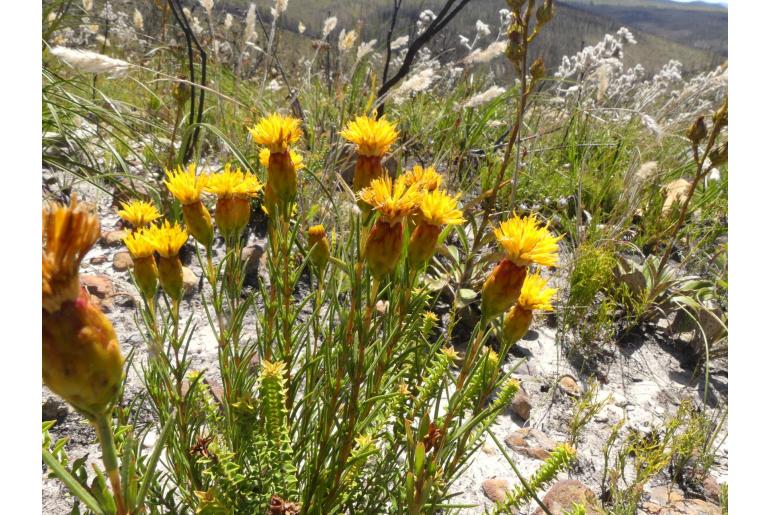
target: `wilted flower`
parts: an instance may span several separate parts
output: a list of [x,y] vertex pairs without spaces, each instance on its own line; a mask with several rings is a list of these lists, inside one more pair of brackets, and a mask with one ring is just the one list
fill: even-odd
[[42,305],[42,376],[46,385],[88,418],[93,419],[108,412],[118,394],[122,378],[123,360],[113,326],[107,318],[91,301],[87,293],[80,288],[78,271],[80,262],[99,236],[99,223],[96,217],[77,203],[74,196],[69,206],[56,205],[45,208],[43,212]]
[[339,32],[338,46],[341,52],[345,52],[351,49],[356,40],[358,35],[355,30],[347,31],[347,33],[344,29]]

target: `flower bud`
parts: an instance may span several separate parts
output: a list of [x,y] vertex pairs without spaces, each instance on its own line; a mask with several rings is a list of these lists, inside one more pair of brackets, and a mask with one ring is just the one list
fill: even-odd
[[317,225],[309,228],[308,231],[308,244],[310,248],[309,260],[320,270],[323,270],[328,262],[330,255],[330,245],[323,225]]
[[216,203],[215,218],[219,229],[222,235],[227,240],[238,237],[249,222],[251,210],[250,202],[248,198],[234,197],[228,198],[219,198]]
[[200,200],[196,202],[182,205],[183,215],[188,232],[199,242],[207,248],[211,246],[213,242],[214,233],[212,221],[210,213]]
[[494,317],[502,313],[510,307],[517,299],[521,290],[527,272],[525,267],[518,266],[508,259],[503,259],[495,268],[484,283],[481,294],[482,300],[481,308],[482,316],[489,318]]
[[267,183],[278,201],[287,204],[294,202],[297,192],[297,173],[294,165],[291,159],[290,152],[288,151],[282,153],[275,153],[271,152],[268,163],[268,176]]
[[715,112],[713,116],[714,130],[718,132],[724,127],[728,125],[728,103],[726,99],[721,107]]
[[552,0],[545,0],[543,4],[537,9],[536,14],[537,25],[543,25],[549,22],[553,17],[555,9],[554,10],[554,5]]
[[504,318],[503,327],[503,333],[504,337],[507,342],[514,343],[521,339],[527,332],[532,322],[533,315],[531,310],[523,309],[520,305],[516,305],[507,312]]
[[51,313],[43,309],[42,338],[42,373],[44,382],[51,390],[89,418],[106,413],[110,409],[118,394],[123,376],[123,360],[113,326],[107,318],[90,300],[86,292],[82,290],[75,301],[65,301],[57,311]]
[[158,271],[154,256],[132,257],[134,268],[134,278],[137,286],[147,300],[153,299],[157,290],[158,276]]
[[380,277],[393,271],[400,257],[403,239],[403,228],[401,220],[391,224],[383,220],[378,220],[373,227],[368,237],[365,248],[365,256],[371,272],[376,277]]
[[689,128],[687,133],[687,137],[694,145],[698,145],[707,135],[707,129],[704,121],[704,117],[700,115],[696,120]]
[[421,223],[415,229],[412,233],[408,246],[408,256],[409,262],[415,265],[419,265],[428,261],[433,256],[438,238],[441,232],[441,228],[436,225]]

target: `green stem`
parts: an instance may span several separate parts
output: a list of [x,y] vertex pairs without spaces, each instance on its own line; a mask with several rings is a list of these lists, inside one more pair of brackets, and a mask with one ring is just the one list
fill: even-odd
[[97,416],[93,421],[94,426],[102,449],[102,460],[113,489],[118,515],[123,515],[127,514],[123,497],[120,480],[119,465],[109,415],[102,414]]

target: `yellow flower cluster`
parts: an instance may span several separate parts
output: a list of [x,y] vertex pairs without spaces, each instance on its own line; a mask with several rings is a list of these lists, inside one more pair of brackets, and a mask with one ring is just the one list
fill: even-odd
[[547,281],[537,273],[532,274],[527,271],[531,265],[556,266],[558,261],[558,243],[561,237],[553,237],[547,226],[541,226],[534,215],[523,217],[515,215],[494,230],[494,235],[505,253],[505,258],[501,260],[486,280],[482,289],[482,314],[489,319],[507,311],[503,322],[504,335],[508,341],[515,342],[523,336],[531,325],[533,310],[552,310],[551,299],[558,290],[547,287]]

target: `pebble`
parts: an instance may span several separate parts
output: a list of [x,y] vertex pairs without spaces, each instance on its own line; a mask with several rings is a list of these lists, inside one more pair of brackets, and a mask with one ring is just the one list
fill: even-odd
[[575,397],[579,397],[583,392],[582,388],[575,379],[569,376],[563,376],[559,381],[559,387],[562,392],[570,396]]
[[101,237],[100,241],[103,246],[111,247],[118,246],[123,244],[123,238],[128,235],[128,232],[124,230],[114,230],[106,233]]
[[494,502],[501,502],[505,499],[505,495],[509,490],[508,482],[503,479],[487,479],[482,482],[482,490],[487,498],[488,498]]
[[188,267],[182,267],[183,275],[183,282],[184,296],[187,297],[191,296],[197,290],[198,284],[198,278],[192,270]]
[[515,414],[525,421],[529,419],[532,407],[530,397],[522,387],[517,393],[514,398],[511,406]]
[[125,271],[133,266],[133,262],[129,252],[127,251],[121,251],[116,253],[113,257],[113,268],[117,271]]
[[[543,503],[553,515],[568,513],[572,508],[573,503],[582,504],[585,508],[586,515],[599,515],[605,513],[601,508],[594,493],[585,485],[581,482],[576,480],[569,479],[559,481],[553,485],[542,499]],[[538,508],[533,515],[544,515],[542,508]]]

